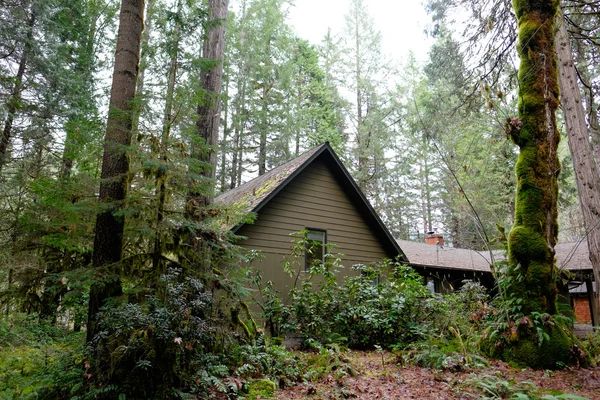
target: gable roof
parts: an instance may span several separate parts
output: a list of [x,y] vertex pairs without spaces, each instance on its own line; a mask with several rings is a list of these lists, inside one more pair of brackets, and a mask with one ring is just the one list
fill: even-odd
[[[216,197],[214,203],[229,207],[233,207],[243,215],[253,212],[258,212],[296,177],[317,159],[324,161],[338,179],[350,199],[377,234],[382,245],[392,253],[399,254],[401,261],[407,261],[406,256],[383,222],[360,189],[328,142],[326,142],[304,153],[296,158],[277,167],[260,176]],[[240,229],[245,223],[243,222],[229,228],[234,232]]]

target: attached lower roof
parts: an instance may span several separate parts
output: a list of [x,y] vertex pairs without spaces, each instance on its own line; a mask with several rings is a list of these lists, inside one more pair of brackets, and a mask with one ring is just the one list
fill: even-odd
[[[490,253],[487,251],[478,251],[467,249],[454,248],[445,246],[441,247],[420,242],[415,242],[402,240],[398,240],[399,244],[404,251],[411,264],[438,268],[491,273],[490,264]],[[587,271],[591,271],[592,267],[589,257],[587,242],[585,240],[577,242],[560,243],[555,246],[556,258],[556,263],[558,267],[572,272]],[[495,250],[491,253],[496,261],[502,261],[505,257],[504,252]]]

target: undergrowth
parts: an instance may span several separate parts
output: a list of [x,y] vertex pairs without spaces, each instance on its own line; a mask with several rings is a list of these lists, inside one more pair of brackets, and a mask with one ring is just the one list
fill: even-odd
[[81,391],[85,383],[84,373],[81,367],[83,359],[83,344],[84,338],[81,333],[76,333],[60,329],[33,315],[26,316],[19,314],[12,314],[8,319],[0,319],[0,384],[0,398],[9,399],[69,398]]
[[534,383],[526,381],[518,382],[509,381],[498,373],[494,374],[473,375],[465,383],[470,387],[474,389],[476,393],[469,393],[470,396],[479,400],[498,400],[502,399],[523,400],[558,400],[562,399],[577,400],[589,400],[587,398],[567,393],[559,393],[555,392],[551,393],[539,389]]

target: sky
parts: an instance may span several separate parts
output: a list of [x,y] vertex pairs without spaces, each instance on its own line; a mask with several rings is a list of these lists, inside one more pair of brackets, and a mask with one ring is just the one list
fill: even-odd
[[[370,14],[374,21],[375,29],[381,32],[383,53],[390,56],[396,61],[401,61],[406,58],[411,49],[418,60],[422,62],[426,60],[431,41],[423,32],[429,20],[420,0],[363,0]],[[344,16],[349,8],[350,0],[295,0],[295,5],[290,9],[289,18],[290,25],[294,27],[298,36],[305,39],[314,44],[319,44],[330,27],[333,34],[337,34],[341,32],[344,25]]]

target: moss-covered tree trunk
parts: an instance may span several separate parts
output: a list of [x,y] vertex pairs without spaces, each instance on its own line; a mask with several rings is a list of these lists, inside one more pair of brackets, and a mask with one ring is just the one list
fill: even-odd
[[509,357],[533,367],[548,368],[556,367],[556,362],[567,362],[570,343],[563,329],[546,321],[557,313],[556,301],[557,291],[557,270],[554,259],[558,228],[557,222],[558,176],[560,168],[557,152],[559,137],[555,116],[559,94],[556,55],[554,48],[554,23],[558,2],[554,0],[514,0],[513,5],[518,21],[519,33],[518,52],[520,57],[519,80],[519,117],[508,121],[511,137],[521,150],[516,166],[517,183],[515,221],[509,236],[508,247],[510,265],[509,274],[513,279],[507,290],[509,297],[523,308],[513,314],[520,317],[515,323],[518,334]]
[[519,119],[512,121],[512,139],[520,148],[520,154],[516,165],[517,185],[515,222],[509,237],[509,258],[514,267],[513,273],[523,275],[523,284],[516,287],[524,301],[524,313],[538,312],[556,314],[556,294],[554,252],[558,229],[557,222],[558,175],[560,168],[557,153],[559,134],[556,125],[555,113],[558,106],[558,80],[553,28],[556,11],[556,0],[514,0],[514,7],[518,19],[519,33],[518,51],[521,59],[519,71]]

